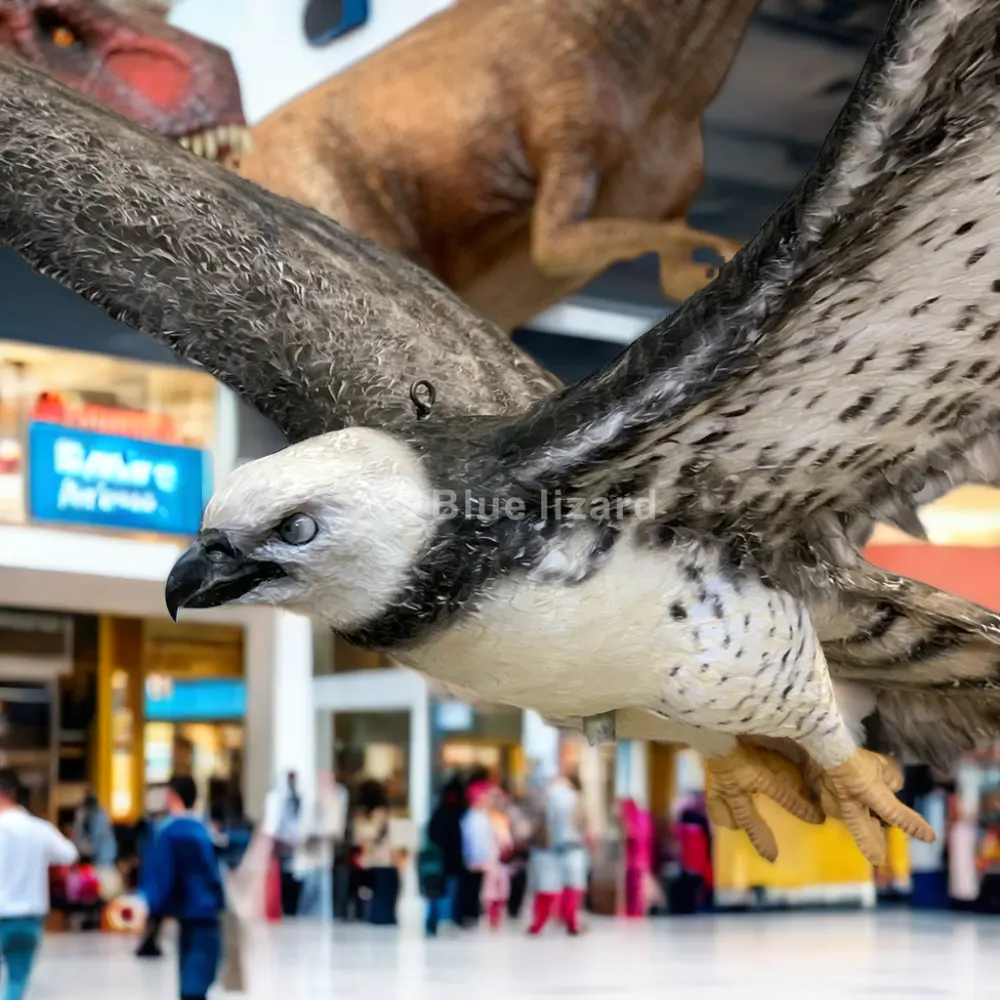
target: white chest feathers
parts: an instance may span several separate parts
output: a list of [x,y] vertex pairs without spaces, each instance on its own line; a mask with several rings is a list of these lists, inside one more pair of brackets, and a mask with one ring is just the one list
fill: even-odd
[[[555,579],[550,571],[564,568],[571,581],[576,553],[571,548],[549,553],[533,573],[506,576],[495,584],[472,611],[402,659],[411,666],[443,682],[455,684],[489,700],[560,716],[588,716],[613,709],[640,708],[673,715],[693,709],[698,717],[732,712],[766,661],[788,669],[792,653],[808,626],[792,599],[724,566],[716,549],[694,542],[658,548],[641,545],[629,536],[619,541],[602,566],[577,583]],[[815,650],[811,643],[799,653],[810,660]],[[729,683],[731,693],[720,702],[717,693]]]

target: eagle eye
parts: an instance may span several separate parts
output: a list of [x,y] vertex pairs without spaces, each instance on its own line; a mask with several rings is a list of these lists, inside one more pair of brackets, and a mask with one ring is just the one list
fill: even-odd
[[304,545],[313,540],[318,532],[317,522],[311,516],[301,513],[297,513],[288,517],[277,526],[277,533],[284,542],[291,545]]

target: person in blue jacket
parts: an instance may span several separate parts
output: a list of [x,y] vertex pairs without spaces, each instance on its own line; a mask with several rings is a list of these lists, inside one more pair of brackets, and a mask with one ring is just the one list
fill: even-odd
[[216,977],[222,950],[220,915],[224,908],[223,882],[213,840],[202,819],[192,813],[197,797],[196,785],[191,777],[174,775],[168,785],[167,801],[169,817],[157,832],[150,855],[145,890],[151,919],[156,920],[172,917],[179,923],[180,1000],[204,1000]]

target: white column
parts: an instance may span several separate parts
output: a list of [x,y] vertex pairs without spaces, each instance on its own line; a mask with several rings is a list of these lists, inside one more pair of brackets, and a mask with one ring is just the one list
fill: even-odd
[[581,748],[579,774],[588,824],[596,836],[603,839],[607,834],[607,823],[609,804],[606,800],[605,763],[600,747],[586,744]]
[[332,711],[314,710],[315,740],[315,757],[317,773],[324,772],[334,774],[334,723]]
[[705,791],[706,785],[706,775],[703,757],[695,751],[689,748],[681,748],[675,755],[675,786],[678,796],[688,793]]
[[416,695],[410,714],[409,794],[411,817],[418,831],[422,829],[429,819],[431,808],[430,796],[432,763],[431,758],[430,705],[429,691],[426,684],[422,684]]
[[648,806],[648,747],[644,741],[631,740],[619,742],[617,750],[615,785],[616,795],[619,799],[632,798],[640,806],[644,808]]
[[309,796],[316,789],[316,759],[315,714],[312,698],[313,664],[312,643],[312,623],[307,618],[284,611],[274,612],[277,617],[273,643],[272,689],[273,695],[273,759],[275,771],[282,773],[291,770],[297,771],[300,791]]
[[243,791],[247,815],[258,822],[263,819],[264,799],[274,780],[271,751],[272,745],[272,628],[274,612],[264,609],[255,609],[250,614],[244,633],[244,669],[247,697],[245,723],[244,786]]
[[639,806],[645,809],[649,807],[649,777],[648,744],[644,741],[633,741],[630,765],[630,794]]
[[212,450],[212,491],[218,490],[220,486],[235,468],[238,458],[239,428],[239,412],[236,394],[231,390],[217,382],[215,394],[215,421],[214,438]]
[[522,728],[522,748],[525,759],[531,769],[532,765],[540,765],[545,772],[553,774],[557,773],[559,766],[559,731],[544,722],[539,714],[533,711],[528,710],[523,713]]
[[265,796],[280,773],[296,770],[303,793],[314,789],[316,780],[316,729],[312,693],[313,672],[312,625],[308,619],[283,611],[254,609],[246,629],[244,654],[247,691],[246,738],[244,791],[248,815],[260,820]]

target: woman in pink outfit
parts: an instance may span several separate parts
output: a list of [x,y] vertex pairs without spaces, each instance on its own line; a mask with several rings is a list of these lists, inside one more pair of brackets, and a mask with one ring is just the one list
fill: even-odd
[[625,839],[625,915],[629,917],[642,917],[646,915],[644,883],[651,873],[654,834],[651,816],[631,798],[621,801],[621,816]]

